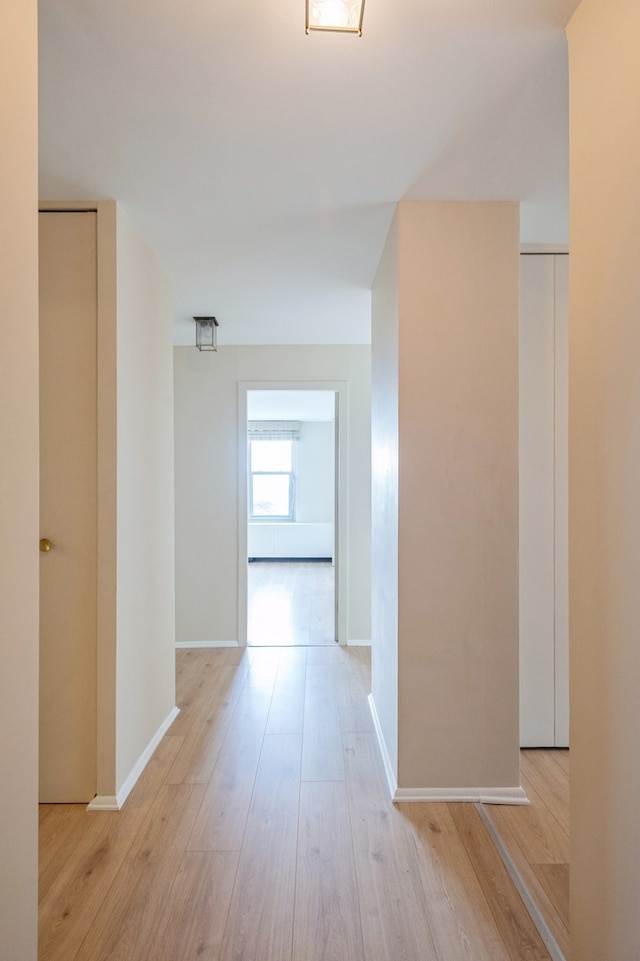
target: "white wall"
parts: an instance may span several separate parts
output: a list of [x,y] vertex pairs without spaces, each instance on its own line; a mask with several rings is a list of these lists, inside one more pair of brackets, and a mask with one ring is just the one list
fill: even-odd
[[311,522],[329,522],[333,521],[334,501],[334,436],[333,423],[317,422],[300,422],[300,439],[296,444],[296,521],[300,523]]
[[15,961],[36,961],[37,951],[38,577],[38,512],[39,490],[38,465],[38,235],[37,212],[37,38],[36,3],[28,2],[3,4],[0,20],[0,128],[3,142],[0,187],[0,444],[3,459],[0,474],[0,606],[2,626],[0,633],[0,752],[3,774],[0,785],[0,957]]
[[217,353],[200,353],[193,347],[175,347],[176,579],[176,640],[182,642],[238,641],[238,486],[246,481],[240,470],[238,384],[242,382],[265,382],[347,381],[349,394],[349,423],[341,426],[348,431],[349,457],[349,503],[348,638],[370,639],[370,351],[367,346],[293,347],[257,346],[253,347],[221,347]]
[[570,500],[571,792],[571,956],[578,961],[635,961],[640,955],[640,823],[638,800],[640,796],[640,643],[640,322],[640,58],[638,54],[640,7],[636,0],[583,0],[569,26],[571,171],[570,370]]
[[175,706],[175,579],[173,445],[173,365],[171,297],[169,282],[147,246],[121,207],[117,211],[117,614],[116,703],[117,718],[116,785],[119,790],[138,759]]
[[[398,594],[398,738],[397,783],[401,790],[504,788],[507,796],[519,796],[518,693],[518,318],[519,231],[516,203],[400,203],[397,211],[397,295],[388,290],[395,273],[394,254],[387,250],[378,287],[382,303],[374,306],[374,410],[395,389],[392,360],[379,362],[375,339],[381,331],[391,357],[395,348],[392,331],[397,330],[397,415],[398,487],[395,501],[394,423],[377,415],[373,464],[382,448],[390,472],[374,497],[374,514],[386,508],[397,512]],[[387,690],[379,696],[392,702],[394,678],[380,679],[377,666],[373,674]],[[380,625],[374,624],[373,665],[379,656]],[[380,540],[393,530],[394,520],[389,520]],[[374,563],[380,560],[381,550],[374,550]],[[374,589],[381,581],[374,570]],[[380,687],[374,686],[376,705]],[[387,576],[392,562],[385,561]]]

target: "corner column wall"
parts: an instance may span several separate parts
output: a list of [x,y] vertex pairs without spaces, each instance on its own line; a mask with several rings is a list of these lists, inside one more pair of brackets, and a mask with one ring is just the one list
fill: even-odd
[[[518,368],[519,206],[508,203],[400,203],[374,289],[373,360],[373,408],[382,388],[380,351],[389,352],[380,338],[386,320],[397,335],[397,505],[389,501],[389,510],[397,512],[397,678],[377,666],[392,657],[394,631],[385,620],[391,612],[373,614],[373,700],[396,799],[488,798],[514,801],[523,799],[519,785],[518,658]],[[397,276],[397,315],[388,292],[382,299],[382,278]],[[382,556],[374,522],[374,564]],[[380,447],[379,425],[374,422],[373,451]],[[381,475],[374,469],[374,505]],[[396,733],[391,705],[396,700]],[[393,381],[387,369],[385,391]],[[385,366],[396,363],[390,354]]]
[[640,753],[637,746],[640,714],[640,382],[638,367],[640,355],[640,165],[640,61],[636,42],[640,31],[640,8],[635,0],[583,0],[569,25],[571,171],[570,208],[572,255],[570,272],[569,421],[571,756],[571,956],[580,961],[630,961],[639,957],[640,945],[640,820],[637,809],[640,792]]
[[0,529],[2,533],[2,554],[0,558],[0,609],[3,615],[0,636],[0,754],[3,772],[0,790],[0,956],[15,961],[37,961],[38,834],[37,801],[38,778],[38,681],[39,659],[38,628],[39,585],[38,302],[37,139],[37,4],[32,0],[26,2],[3,4],[0,22],[0,129],[2,133],[2,175],[0,182],[0,444],[3,465],[0,471]]

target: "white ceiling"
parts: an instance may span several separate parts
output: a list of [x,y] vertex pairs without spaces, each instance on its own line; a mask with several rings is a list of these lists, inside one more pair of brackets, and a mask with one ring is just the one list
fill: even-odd
[[566,47],[563,28],[578,0],[367,0],[363,36],[323,33],[304,35],[304,0],[64,0],[40,0],[41,199],[46,200],[116,199],[122,203],[165,267],[174,288],[175,343],[194,343],[193,315],[217,315],[220,344],[369,342],[370,289],[396,201],[402,200],[522,200],[522,241],[566,244],[568,159]]

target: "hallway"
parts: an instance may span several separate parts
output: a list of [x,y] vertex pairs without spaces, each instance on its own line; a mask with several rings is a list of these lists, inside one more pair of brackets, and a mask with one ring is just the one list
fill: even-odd
[[82,805],[41,806],[40,961],[302,961],[547,961],[549,956],[499,858],[474,804],[391,804],[368,707],[369,649],[321,646],[305,648],[187,649],[177,652],[179,714],[120,813],[87,813]]

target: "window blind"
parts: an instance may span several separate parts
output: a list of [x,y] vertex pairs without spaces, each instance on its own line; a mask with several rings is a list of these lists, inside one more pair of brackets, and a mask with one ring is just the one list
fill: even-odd
[[248,422],[248,437],[250,441],[267,440],[281,441],[284,440],[299,440],[300,434],[300,422],[296,421],[263,421],[253,420]]

